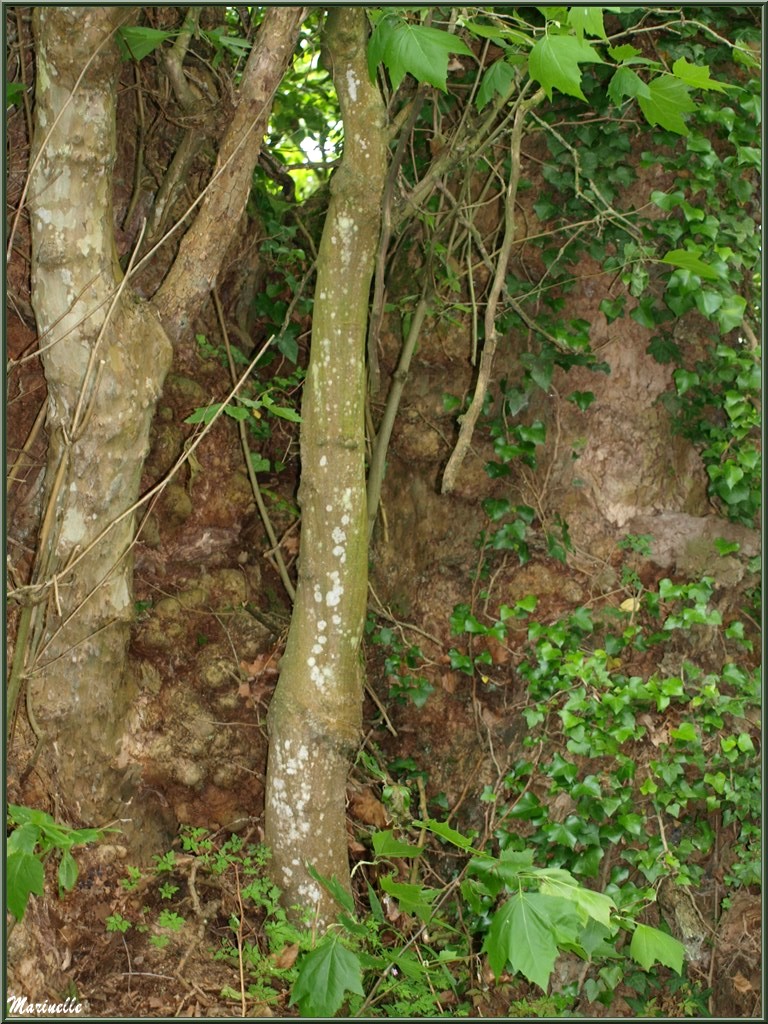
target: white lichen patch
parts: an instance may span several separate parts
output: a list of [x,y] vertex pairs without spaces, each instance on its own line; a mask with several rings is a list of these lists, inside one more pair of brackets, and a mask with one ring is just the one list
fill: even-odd
[[324,455],[322,455],[319,460],[319,466],[324,469],[327,465],[327,457]]
[[347,88],[350,99],[354,104],[357,100],[359,81],[355,73],[352,69],[348,69],[346,73],[346,78]]
[[331,589],[325,594],[325,602],[328,607],[334,607],[339,604],[344,592],[343,586],[340,580],[340,576],[338,571],[334,571],[329,574],[331,582]]
[[60,544],[65,545],[74,545],[79,543],[84,539],[85,531],[85,520],[83,515],[78,508],[68,508],[62,525],[60,537]]
[[314,662],[310,667],[309,674],[310,680],[317,691],[321,694],[326,694],[333,681],[333,668],[329,665],[318,666],[314,658],[310,658],[307,663]]

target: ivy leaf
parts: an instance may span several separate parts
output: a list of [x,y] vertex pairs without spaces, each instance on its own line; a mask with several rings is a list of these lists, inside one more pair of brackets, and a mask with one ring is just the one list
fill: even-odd
[[422,25],[413,25],[395,17],[384,17],[376,26],[369,42],[368,58],[371,77],[375,77],[375,69],[382,61],[390,74],[393,90],[397,89],[407,73],[412,74],[417,81],[430,84],[445,92],[449,54],[454,53],[473,56],[473,52],[462,39],[450,33]]
[[567,400],[572,402],[584,413],[594,401],[596,396],[593,392],[585,391],[574,391],[567,396]]
[[582,39],[578,39],[574,36],[558,35],[547,35],[536,43],[531,52],[529,60],[529,70],[531,77],[542,85],[548,98],[551,100],[553,88],[583,100],[587,100],[580,87],[581,77],[580,63],[603,63],[603,59],[592,46]]
[[568,22],[576,33],[577,37],[581,40],[585,33],[591,36],[596,36],[602,39],[607,39],[603,21],[602,7],[571,7],[568,13]]
[[679,249],[677,250],[671,250],[662,257],[661,262],[687,270],[705,279],[716,279],[718,275],[710,266],[702,261],[699,255],[692,251]]
[[523,892],[514,895],[495,914],[482,948],[488,952],[489,964],[498,979],[508,961],[514,972],[520,972],[528,980],[546,990],[558,952],[558,942],[575,941],[579,932],[580,922],[571,905],[566,901],[550,895]]
[[732,294],[727,296],[717,312],[716,317],[721,333],[725,334],[742,324],[746,307],[746,300],[740,295]]
[[292,989],[291,1004],[297,1003],[302,1017],[333,1017],[342,1005],[346,991],[364,996],[361,980],[362,971],[359,959],[356,955],[341,944],[336,934],[327,936],[301,961],[298,971],[298,977]]
[[648,970],[656,962],[668,967],[680,975],[682,971],[684,952],[684,946],[678,940],[656,928],[642,924],[637,924],[631,941],[629,952],[632,957],[643,969]]
[[638,103],[648,123],[653,126],[658,125],[677,134],[685,136],[689,134],[682,115],[695,110],[695,105],[690,98],[688,86],[678,79],[671,76],[667,75],[652,80],[648,85],[650,97],[638,96]]
[[615,106],[620,106],[623,97],[635,98],[642,97],[648,99],[651,95],[649,87],[634,71],[626,67],[619,67],[613,76],[608,86],[608,95]]
[[685,58],[681,57],[672,65],[672,71],[675,77],[679,79],[687,85],[701,89],[722,92],[735,88],[735,86],[725,84],[710,78],[710,70],[708,65],[700,66],[689,64]]

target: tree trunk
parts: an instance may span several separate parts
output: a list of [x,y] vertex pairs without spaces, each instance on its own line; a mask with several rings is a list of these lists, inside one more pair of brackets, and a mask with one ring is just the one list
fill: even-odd
[[350,887],[345,810],[345,788],[350,756],[359,740],[363,678],[360,650],[367,595],[367,537],[364,453],[365,346],[369,291],[380,227],[381,201],[386,171],[385,112],[381,97],[369,78],[366,63],[366,16],[360,8],[336,8],[328,15],[326,48],[342,110],[345,137],[343,161],[332,181],[332,194],[319,252],[310,359],[303,395],[301,438],[302,477],[299,497],[303,513],[297,594],[280,677],[269,711],[270,746],[266,798],[266,841],[272,851],[273,875],[288,905],[313,910],[321,927],[333,919],[334,901],[308,874],[307,866]]
[[121,7],[65,8],[36,8],[34,18],[38,60],[34,165],[31,173],[32,299],[41,338],[41,354],[48,387],[49,451],[46,478],[46,509],[34,576],[46,599],[33,610],[33,647],[27,662],[31,724],[57,751],[58,791],[71,801],[65,814],[97,822],[131,813],[110,797],[120,790],[115,767],[123,718],[132,694],[125,678],[129,624],[133,617],[131,542],[134,534],[134,513],[123,515],[136,501],[155,403],[170,364],[171,346],[154,312],[127,290],[119,291],[122,276],[113,243],[112,174],[115,158],[115,110],[120,58],[112,35],[120,23],[135,16],[135,11]]
[[28,717],[41,747],[51,750],[58,791],[70,800],[62,815],[98,823],[117,817],[142,831],[149,808],[130,804],[135,788],[120,754],[121,737],[134,693],[126,661],[130,626],[134,615],[132,546],[142,466],[148,449],[151,419],[171,358],[171,341],[178,341],[199,313],[218,274],[246,202],[274,92],[292,55],[305,8],[268,10],[244,75],[242,93],[200,213],[183,241],[177,261],[151,304],[140,301],[124,282],[113,240],[112,175],[116,152],[115,107],[121,60],[112,35],[120,24],[135,22],[139,9],[115,6],[96,8],[36,8],[37,77],[34,164],[30,174],[33,298],[49,395],[46,506],[33,579],[32,595],[45,601],[25,610],[29,647],[21,643],[9,692],[26,680]]

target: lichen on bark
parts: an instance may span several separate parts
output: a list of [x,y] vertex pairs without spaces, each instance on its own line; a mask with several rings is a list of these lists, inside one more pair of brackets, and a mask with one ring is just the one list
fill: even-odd
[[359,739],[363,680],[360,652],[367,593],[367,533],[364,450],[365,348],[369,290],[379,232],[386,163],[385,109],[377,87],[369,81],[366,62],[366,18],[363,9],[339,8],[329,12],[325,45],[342,111],[345,135],[343,160],[332,181],[331,198],[319,251],[310,361],[304,390],[301,433],[302,476],[299,494],[302,511],[302,531],[296,600],[278,685],[269,710],[270,744],[266,800],[266,840],[272,851],[272,871],[288,905],[311,911],[321,926],[333,919],[334,901],[307,873],[308,864],[324,876],[350,886],[345,815],[345,787],[349,761]]

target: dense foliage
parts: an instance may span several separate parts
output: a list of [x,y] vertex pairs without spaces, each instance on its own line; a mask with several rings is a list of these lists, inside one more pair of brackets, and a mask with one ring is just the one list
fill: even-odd
[[[443,661],[477,687],[494,687],[494,670],[515,651],[515,672],[525,689],[523,751],[477,799],[486,809],[486,833],[451,828],[438,794],[426,815],[423,767],[361,754],[357,767],[379,791],[393,828],[366,834],[372,865],[356,902],[332,879],[322,879],[340,902],[339,923],[323,938],[289,920],[263,870],[269,851],[231,839],[218,847],[203,830],[184,831],[183,854],[216,879],[236,876],[240,909],[215,956],[240,965],[244,996],[260,1007],[288,996],[304,1015],[463,1015],[471,1013],[475,958],[485,956],[496,980],[518,974],[547,992],[560,953],[576,954],[586,965],[580,982],[564,984],[541,1012],[565,1012],[581,993],[608,1006],[621,980],[643,1001],[653,979],[683,974],[692,950],[650,910],[664,882],[685,889],[700,883],[720,829],[731,828],[735,842],[723,884],[725,896],[760,882],[760,797],[756,732],[761,693],[753,646],[758,580],[753,558],[740,613],[722,618],[715,579],[664,579],[646,590],[636,571],[651,538],[628,534],[619,545],[619,603],[607,595],[554,620],[537,618],[537,594],[509,605],[494,599],[491,582],[500,557],[568,559],[572,549],[567,520],[553,512],[488,492],[476,578],[467,577],[467,599],[445,613],[454,642]],[[409,335],[418,299],[428,295],[434,317],[469,325],[476,356],[494,333],[528,335],[516,376],[478,391],[482,412],[477,428],[494,452],[485,469],[491,483],[537,468],[548,437],[534,399],[550,390],[555,373],[579,367],[604,375],[611,368],[592,347],[592,324],[568,314],[574,266],[587,257],[620,286],[599,307],[610,325],[627,317],[653,332],[647,352],[670,369],[673,386],[662,398],[677,430],[695,446],[705,464],[712,510],[743,527],[758,527],[761,495],[760,396],[759,28],[756,8],[497,7],[370,8],[369,69],[386,97],[393,134],[380,267],[372,300],[372,338],[386,313]],[[248,312],[249,331],[276,341],[234,400],[202,406],[185,421],[208,427],[221,413],[241,423],[253,473],[283,474],[297,449],[283,431],[298,427],[319,228],[343,139],[335,96],[317,41],[322,14],[313,8],[304,27],[296,60],[273,109],[266,158],[256,170],[248,212],[258,235],[263,284]],[[477,312],[490,301],[493,260],[503,241],[494,229],[483,236],[462,186],[474,176],[493,198],[538,186],[534,209],[542,230],[530,242],[544,271],[535,281],[510,262],[490,323]],[[30,894],[42,892],[42,855],[59,850],[61,887],[71,889],[77,875],[70,847],[96,838],[95,831],[62,829],[43,813],[12,807],[12,912],[21,919]],[[433,693],[420,643],[370,612],[366,640],[383,656],[390,698],[418,714]],[[236,75],[249,44],[231,7],[224,26],[199,34],[206,59]],[[507,141],[523,99],[534,101],[527,125],[545,142],[538,166],[519,164]],[[120,33],[126,59],[141,62],[172,42],[176,32],[137,25]],[[386,300],[380,278],[391,254],[417,255],[418,279]],[[198,335],[200,355],[240,369],[252,363],[245,344],[220,346]],[[111,915],[110,931],[152,926],[157,946],[183,920],[170,911],[153,925]],[[650,167],[665,179],[637,209],[625,205],[624,192]],[[265,946],[243,941],[242,901],[260,914]],[[454,865],[452,877],[439,887],[419,876],[419,865],[429,858]],[[470,403],[446,385],[444,403],[460,424]],[[585,413],[596,399],[592,390],[572,390],[565,398]],[[151,885],[179,868],[172,856],[151,875]],[[701,986],[686,1009],[698,1014],[706,994]],[[18,83],[9,84],[8,103],[21,102]],[[719,555],[738,554],[738,546],[720,542]]]

